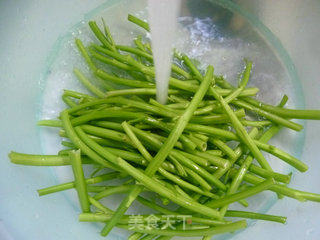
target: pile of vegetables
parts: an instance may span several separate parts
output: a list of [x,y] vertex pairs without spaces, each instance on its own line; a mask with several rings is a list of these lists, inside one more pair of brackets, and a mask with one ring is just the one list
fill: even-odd
[[[175,236],[199,236],[209,240],[213,235],[235,231],[246,227],[246,219],[257,219],[285,223],[286,217],[230,209],[228,205],[237,202],[247,208],[246,198],[267,190],[275,192],[279,198],[288,197],[303,201],[320,201],[320,195],[289,188],[290,175],[280,173],[271,167],[262,152],[273,155],[300,171],[305,172],[308,168],[306,164],[283,150],[269,144],[268,141],[284,127],[297,131],[302,130],[302,126],[291,119],[320,119],[320,110],[299,110],[283,108],[288,99],[285,95],[278,105],[274,106],[263,103],[254,98],[259,89],[247,87],[253,63],[245,59],[245,67],[237,86],[231,85],[224,77],[214,75],[214,68],[209,65],[205,71],[198,69],[194,62],[184,54],[175,52],[170,81],[168,103],[164,105],[158,103],[155,99],[156,90],[154,80],[154,72],[152,51],[149,43],[136,38],[132,46],[117,45],[104,21],[102,29],[92,20],[89,25],[100,44],[93,43],[86,48],[78,38],[75,43],[96,79],[92,81],[78,69],[74,69],[74,73],[92,95],[65,89],[62,98],[68,107],[60,113],[58,120],[39,120],[39,126],[59,127],[64,148],[56,155],[34,155],[12,152],[9,155],[11,162],[17,164],[39,166],[60,166],[71,165],[74,175],[74,181],[37,190],[40,196],[71,189],[76,189],[82,213],[78,216],[80,221],[106,222],[100,234],[105,237],[114,227],[126,229],[134,232],[128,239],[170,239]],[[186,216],[187,224],[181,221],[174,222],[174,229],[164,228],[161,221],[157,222],[157,228],[145,228],[130,226],[130,216],[125,213],[135,200],[149,208],[153,209],[159,220],[163,214],[174,216]],[[100,203],[102,199],[120,193],[127,193],[115,211]],[[129,14],[128,20],[149,31],[149,27],[147,23]],[[161,199],[162,205],[140,194],[146,191],[156,198]],[[90,176],[86,177],[83,169],[85,165],[92,165],[94,170]],[[111,185],[107,182],[115,179],[119,180],[117,185]],[[176,205],[174,211],[166,205],[170,202]],[[141,215],[141,222],[147,222],[147,215]],[[96,85],[96,80],[100,81],[100,86]]]

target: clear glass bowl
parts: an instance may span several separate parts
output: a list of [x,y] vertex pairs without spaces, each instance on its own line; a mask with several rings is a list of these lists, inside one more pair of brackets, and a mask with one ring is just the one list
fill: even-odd
[[[17,6],[12,2],[0,11],[6,12],[3,16],[7,34],[0,41],[5,48],[0,58],[4,64],[0,67],[3,88],[1,110],[4,115],[1,119],[1,153],[2,157],[0,191],[0,239],[103,239],[98,235],[100,224],[78,223],[77,216],[79,211],[73,191],[55,194],[38,198],[36,189],[56,184],[70,179],[70,169],[66,167],[47,168],[15,166],[9,163],[6,155],[11,150],[32,153],[55,153],[60,147],[55,130],[36,128],[36,120],[46,117],[56,117],[63,105],[60,100],[60,96],[62,88],[82,89],[71,73],[74,66],[85,68],[84,64],[74,48],[73,39],[78,36],[85,42],[93,40],[86,25],[88,20],[104,17],[118,42],[127,43],[135,36],[144,32],[126,21],[127,14],[132,13],[146,18],[146,2],[142,0],[130,1],[95,1],[81,4],[75,0],[69,3],[55,4],[47,2],[28,8],[22,5]],[[317,73],[319,64],[319,30],[312,25],[320,18],[320,8],[316,1],[312,1],[307,5],[295,0],[296,5],[275,2],[255,1],[244,1],[236,2],[219,0],[198,2],[189,0],[183,2],[177,46],[204,64],[213,64],[217,73],[225,74],[230,81],[235,81],[243,66],[242,58],[248,58],[254,61],[254,71],[250,84],[261,88],[260,98],[271,103],[277,103],[285,92],[290,97],[289,105],[298,108],[319,108],[319,92],[320,86]],[[302,203],[289,199],[277,200],[274,194],[266,192],[249,199],[251,203],[250,210],[288,216],[288,225],[250,221],[250,227],[238,234],[218,236],[214,239],[270,239],[271,237],[287,239],[316,239],[320,234],[317,223],[320,219],[320,206],[315,203]],[[284,130],[272,141],[307,163],[311,168],[306,174],[295,173],[290,186],[316,192],[320,189],[316,148],[319,144],[320,122],[303,122],[305,128],[302,133],[297,134],[289,130]],[[286,173],[293,170],[277,160],[269,157],[271,164]],[[109,239],[125,239],[125,231],[115,230]],[[109,199],[108,204],[115,207],[120,196]],[[142,207],[136,204],[135,208],[143,211]],[[73,23],[79,21],[72,28],[68,27]],[[33,41],[33,35],[41,35]]]

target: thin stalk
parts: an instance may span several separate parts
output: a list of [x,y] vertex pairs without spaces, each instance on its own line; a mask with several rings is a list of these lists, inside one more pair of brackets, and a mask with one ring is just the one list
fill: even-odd
[[297,123],[293,122],[289,120],[279,116],[272,113],[270,113],[260,108],[254,106],[249,103],[246,102],[241,100],[234,100],[232,103],[239,107],[241,107],[251,111],[255,112],[260,115],[264,117],[277,124],[279,124],[296,131],[301,131],[303,128],[303,126]]
[[122,185],[118,186],[109,186],[103,191],[98,193],[93,197],[95,200],[99,200],[103,198],[107,197],[111,195],[125,193],[130,191],[134,186],[132,185]]
[[87,186],[84,176],[84,174],[81,162],[81,157],[80,150],[76,150],[78,151],[70,151],[69,155],[71,162],[73,172],[74,176],[74,182],[76,190],[78,194],[78,197],[83,214],[84,213],[90,212],[90,205],[88,197]]
[[263,103],[255,99],[251,98],[243,98],[243,100],[250,104],[254,106],[262,109],[267,112],[275,114],[284,118],[299,119],[301,119],[320,120],[320,110],[308,110],[288,109],[277,106],[274,106]]
[[238,217],[243,218],[256,219],[270,221],[281,223],[285,224],[287,219],[286,217],[280,216],[271,215],[258,213],[242,211],[232,210],[228,210],[225,215],[227,217]]
[[243,124],[241,125],[248,126],[262,128],[268,126],[272,124],[272,122],[270,121],[255,121],[243,119],[242,119],[239,121]]
[[155,84],[153,83],[142,81],[125,78],[118,77],[107,73],[101,69],[98,69],[96,72],[97,76],[105,80],[107,80],[117,84],[133,87],[140,88],[155,88]]
[[140,239],[140,236],[141,238],[144,234],[145,233],[141,233],[135,232],[129,236],[128,239],[129,240],[136,240]]
[[88,187],[87,185],[87,191],[90,193],[98,193],[103,191],[106,190],[107,187],[105,186],[93,186],[89,185]]
[[106,147],[105,148],[105,149],[114,154],[126,160],[134,162],[141,165],[147,165],[147,161],[139,154],[135,152],[125,150],[116,148]]
[[[40,155],[26,154],[14,152],[12,151],[8,155],[12,163],[23,165],[38,166],[58,166],[71,165],[71,162],[69,157],[68,156],[58,155]],[[83,164],[90,164],[93,162],[89,159],[85,157],[82,161]]]
[[181,177],[186,177],[187,175],[187,173],[185,169],[180,162],[173,157],[171,156],[169,156],[170,160],[175,167],[177,171],[178,175],[183,176]]
[[104,32],[106,37],[110,44],[113,50],[116,51],[116,48],[114,40],[112,36],[109,28],[106,24],[104,19],[102,18],[101,18],[103,25]]
[[[152,88],[136,88],[134,89],[125,89],[109,91],[106,93],[106,97],[112,97],[130,95],[155,95],[156,93],[156,89]],[[180,92],[177,90],[169,89],[168,92],[170,94],[176,94]]]
[[129,21],[143,28],[147,31],[149,32],[150,31],[149,24],[146,22],[130,14],[129,13],[127,18],[128,20]]
[[249,80],[250,74],[252,67],[252,62],[250,61],[246,61],[246,66],[244,71],[242,75],[242,78],[239,85],[237,89],[233,90],[233,92],[231,93],[224,99],[226,103],[230,103],[231,102],[238,97],[245,88]]
[[193,154],[181,151],[180,152],[181,154],[193,161],[205,167],[209,165],[209,162],[214,165],[218,167],[225,168],[229,166],[229,161],[225,159],[218,156],[214,156],[212,155],[208,156],[207,154],[203,153],[204,154],[198,153],[196,154],[198,155],[193,155]]
[[67,96],[62,96],[62,99],[66,105],[70,107],[74,107],[77,106],[77,103],[69,97]]
[[[178,152],[184,156],[200,166],[206,167],[210,165],[210,162],[206,159],[202,157],[193,155],[193,154],[183,151],[179,151],[178,149]],[[215,163],[221,167],[223,167],[225,164],[224,160],[220,161],[221,160],[217,158],[212,161],[218,160]]]
[[220,139],[216,138],[210,138],[209,141],[210,142],[220,149],[222,151],[231,159],[236,159],[237,157],[237,155],[232,148],[231,148],[225,143]]
[[269,153],[281,159],[301,172],[304,172],[308,170],[308,166],[304,163],[298,159],[287,153],[279,149],[274,146],[267,144],[264,143],[260,141],[255,141],[255,142],[260,149]]
[[[162,104],[158,102],[154,99],[150,98],[149,101],[150,104],[156,106],[165,110],[166,111],[175,113],[179,112],[178,110],[174,110],[170,108],[165,105]],[[179,115],[181,115],[183,112],[184,111],[180,111]]]
[[93,198],[89,196],[89,201],[91,205],[92,205],[102,212],[106,214],[112,214],[113,212],[112,210],[106,207],[98,201]]
[[195,144],[197,149],[203,152],[205,152],[207,148],[207,140],[204,140],[197,137],[193,134],[189,133],[188,138]]
[[199,133],[192,133],[193,136],[197,138],[203,140],[201,141],[207,142],[209,139],[209,137],[203,134]]
[[143,45],[142,38],[142,37],[143,36],[139,35],[133,40],[137,48],[145,52],[150,53],[146,47],[144,43]]
[[105,121],[101,120],[103,121],[96,121],[91,124],[92,125],[94,126],[101,127],[114,130],[119,131],[123,131],[121,124],[117,122],[109,121]]
[[97,68],[96,67],[93,62],[86,49],[80,39],[76,39],[75,42],[78,48],[78,49],[85,60],[89,66],[90,70],[93,72],[95,72]]
[[122,51],[134,54],[138,56],[144,57],[145,58],[150,61],[153,61],[153,56],[144,50],[142,50],[138,48],[128,46],[124,45],[116,45],[116,48]]
[[[229,118],[227,114],[210,114],[212,115],[204,116],[196,116],[192,118],[190,122],[192,123],[203,124],[209,124],[207,125],[214,124],[225,123],[229,121]],[[245,117],[245,112],[243,109],[239,109],[239,110],[234,111],[234,115],[235,114],[237,118],[241,118]]]
[[182,59],[184,63],[189,68],[193,75],[195,75],[195,77],[199,80],[200,80],[204,77],[203,76],[192,62],[187,56],[188,55],[182,55]]
[[[125,111],[121,109],[104,109],[106,110],[96,111],[90,112],[88,113],[72,119],[71,121],[73,126],[84,124],[90,121],[95,120],[110,118],[127,119],[125,120],[132,119],[137,119],[145,116],[144,115],[143,113]],[[72,111],[72,108],[68,110]]]
[[[137,69],[122,62],[112,58],[109,58],[99,53],[103,53],[107,50],[106,49],[100,46],[92,43],[89,49],[91,56],[97,60],[98,60],[103,63],[113,66],[114,66],[120,69],[132,72],[132,71],[136,71]],[[98,69],[96,69],[95,74],[97,70]]]
[[172,102],[178,103],[189,104],[189,101],[181,97],[173,95],[169,95],[171,96],[168,96],[168,100]]
[[[267,179],[268,178],[273,178],[277,181],[282,182],[287,184],[290,183],[291,177],[290,175],[283,174],[268,170],[262,168],[252,163],[251,164],[248,169],[250,172],[255,174],[259,176]],[[244,163],[244,161],[243,159],[240,159],[235,163],[240,166]]]
[[[303,202],[304,201],[308,200],[318,202],[320,202],[320,194],[312,193],[294,189],[288,187],[284,185],[278,184],[273,185],[275,186],[271,186],[269,190],[288,197],[296,199]],[[263,179],[256,176],[252,174],[247,173],[244,177],[244,181],[256,185],[264,181],[263,180]],[[235,173],[234,171],[231,171],[231,176],[233,177]]]
[[[71,182],[64,183],[49,187],[37,190],[37,191],[40,197],[41,196],[57,192],[66,190],[71,189],[75,187],[75,182],[73,181]],[[85,180],[86,184],[94,184],[109,180],[120,178],[122,178],[127,175],[123,174],[121,174],[117,172],[112,172],[110,173],[109,173],[86,179]]]
[[70,90],[68,90],[64,89],[63,91],[63,95],[79,99],[87,99],[92,100],[96,99],[95,97],[82,93]]
[[79,80],[87,89],[98,97],[101,98],[105,98],[107,95],[91,83],[83,74],[79,69],[75,68],[73,71],[75,75],[76,75]]
[[219,104],[211,104],[213,105],[208,105],[204,107],[200,108],[196,111],[195,111],[194,115],[201,115],[208,114],[214,111],[215,110],[220,110],[221,108]]
[[272,187],[276,183],[274,179],[271,178],[264,181],[260,183],[253,187],[247,189],[241,192],[240,192],[233,194],[224,196],[217,200],[212,200],[207,203],[206,202],[206,206],[213,208],[223,207],[225,205],[241,200],[259,193]]
[[205,153],[209,155],[220,156],[221,157],[225,154],[220,150],[214,149],[212,150],[206,150],[206,152]]
[[210,191],[212,188],[210,184],[199,175],[195,172],[192,170],[188,168],[185,168],[185,170],[192,179],[194,179],[195,182],[199,184],[202,188],[208,191]]
[[91,21],[90,20],[89,25],[92,31],[97,38],[106,48],[114,50],[113,46],[110,43],[107,38],[102,32],[98,26],[95,21]]

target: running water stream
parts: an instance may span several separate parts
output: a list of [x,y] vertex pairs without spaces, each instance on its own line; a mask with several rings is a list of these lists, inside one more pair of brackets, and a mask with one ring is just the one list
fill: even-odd
[[177,20],[179,12],[180,6],[180,0],[148,0],[148,8],[152,50],[154,58],[155,74],[157,93],[157,101],[163,104],[165,104],[167,100],[168,90],[168,85],[171,71],[172,53],[172,47],[175,35],[177,31]]

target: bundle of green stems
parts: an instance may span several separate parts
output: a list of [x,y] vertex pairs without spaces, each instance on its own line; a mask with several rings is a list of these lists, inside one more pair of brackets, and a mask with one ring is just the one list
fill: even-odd
[[[320,119],[320,110],[299,110],[283,108],[289,98],[285,95],[277,106],[260,102],[255,96],[259,89],[247,86],[252,69],[252,62],[245,59],[245,68],[240,77],[238,86],[233,86],[223,77],[215,75],[213,67],[209,65],[205,70],[199,70],[192,60],[185,54],[175,53],[169,85],[169,95],[167,104],[163,105],[155,100],[156,91],[154,77],[153,57],[149,42],[143,41],[141,37],[134,39],[133,46],[125,46],[116,44],[106,24],[100,29],[95,21],[90,21],[89,25],[98,42],[85,47],[79,38],[75,40],[78,49],[88,65],[90,73],[85,74],[75,67],[74,74],[91,94],[87,94],[65,89],[62,98],[67,107],[56,120],[40,120],[38,125],[60,128],[60,134],[64,148],[56,155],[35,155],[12,152],[8,155],[14,164],[41,166],[71,166],[74,174],[74,181],[48,187],[38,190],[40,196],[72,189],[77,190],[80,207],[82,212],[79,216],[79,221],[100,222],[105,223],[100,235],[105,236],[115,227],[126,229],[134,232],[128,239],[170,239],[175,236],[189,237],[198,236],[207,239],[216,234],[229,233],[246,227],[246,219],[257,219],[285,223],[286,217],[231,209],[237,204],[229,205],[236,202],[244,209],[249,204],[246,198],[268,190],[276,193],[280,197],[288,197],[303,201],[320,201],[320,195],[294,189],[287,186],[292,175],[280,173],[269,164],[264,153],[270,154],[301,172],[307,171],[308,165],[281,149],[267,142],[283,128],[301,132],[303,126],[291,119]],[[125,213],[135,200],[153,210],[158,219],[164,214],[172,216],[186,215],[187,225],[182,220],[174,222],[174,228],[143,228],[130,225],[130,216]],[[126,193],[116,210],[111,210],[101,200],[113,195],[122,193]],[[128,20],[149,31],[149,27],[147,23],[129,14]],[[91,176],[85,176],[84,165],[93,165]],[[146,223],[148,215],[141,215],[141,221]],[[110,181],[116,179],[117,184],[110,185]],[[166,206],[171,201],[176,208]],[[149,192],[148,198],[144,196],[143,192]],[[158,203],[154,198],[162,199]]]

